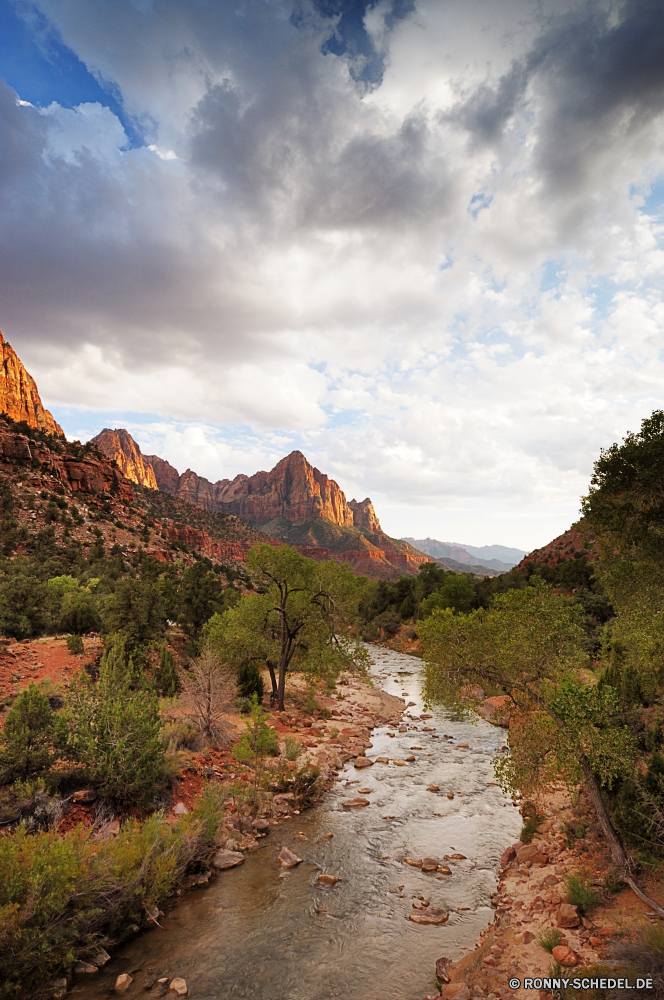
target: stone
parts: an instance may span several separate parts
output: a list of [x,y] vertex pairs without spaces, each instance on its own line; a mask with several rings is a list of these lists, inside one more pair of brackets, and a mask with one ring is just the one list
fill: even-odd
[[318,874],[318,883],[325,885],[334,886],[342,880],[340,877],[327,874]]
[[370,794],[373,792],[373,788],[360,788],[359,790],[358,788],[358,793],[362,795]]
[[458,853],[454,853],[449,855],[444,855],[444,860],[467,860],[466,856],[462,854]]
[[469,748],[469,744],[466,742],[462,742],[458,744],[457,743],[457,748],[461,748],[466,749],[464,748]]
[[324,841],[326,841],[333,838],[334,834],[330,832],[324,834],[321,839]]
[[535,935],[529,931],[524,931],[521,937],[521,943],[525,945],[530,943],[535,940]]
[[465,983],[450,983],[441,987],[441,995],[447,1000],[470,1000],[470,987]]
[[564,928],[574,928],[579,926],[581,921],[578,912],[578,907],[570,904],[562,903],[559,907],[557,915],[557,926]]
[[532,845],[524,845],[517,849],[517,861],[521,864],[528,860],[533,864],[547,864],[549,860],[548,856],[543,853],[537,846],[530,844]]
[[77,961],[74,966],[74,974],[92,974],[98,972],[98,967],[92,963],[81,961]]
[[117,976],[113,989],[117,992],[123,992],[127,990],[133,981],[133,977],[126,973]]
[[300,841],[307,841],[308,839],[306,835],[302,832],[300,831],[295,835],[295,839],[297,839]]
[[435,859],[429,858],[423,858],[421,864],[421,870],[427,872],[436,871],[438,868],[438,863]]
[[88,804],[93,802],[98,798],[97,792],[91,789],[86,789],[75,792],[72,797],[72,801],[77,804]]
[[293,868],[302,863],[302,859],[285,846],[284,846],[279,854],[278,859],[283,867],[288,868]]
[[176,815],[184,815],[188,813],[188,811],[185,806],[183,802],[178,802],[173,809],[173,813]]
[[413,922],[425,925],[440,925],[444,923],[448,920],[449,914],[438,907],[433,907],[429,906],[424,913],[421,911],[408,913],[408,919]]
[[558,945],[552,949],[552,954],[555,960],[565,967],[572,967],[576,965],[578,961],[578,958],[574,952],[566,945]]
[[54,980],[53,987],[53,1000],[62,1000],[66,996],[67,988],[67,981],[65,977]]
[[242,853],[228,849],[218,851],[214,856],[212,860],[212,865],[219,870],[225,870],[240,865],[246,860]]
[[412,762],[416,759],[414,755],[411,755],[405,758],[406,763],[407,762]]
[[406,857],[403,862],[411,866],[421,868],[422,864],[422,859],[415,859]]
[[452,961],[446,957],[442,957],[436,960],[435,967],[436,976],[440,983],[449,983],[449,976],[447,972],[447,967]]
[[393,764],[397,766],[405,766],[405,761],[401,759],[393,759]]
[[268,819],[264,818],[261,818],[254,821],[253,824],[254,829],[259,832],[268,832],[270,829],[270,824]]
[[361,796],[357,796],[351,799],[342,801],[342,806],[346,809],[367,806],[371,803],[369,800]]
[[445,875],[451,875],[452,873],[451,869],[449,867],[445,866],[438,866],[437,870],[440,874]]
[[360,769],[368,767],[373,766],[373,762],[365,756],[359,756],[355,759],[354,764],[355,768]]
[[450,792],[447,793],[447,798],[450,800],[454,799],[454,794]]
[[91,960],[92,964],[93,964],[98,968],[102,967],[109,961],[111,957],[105,949],[101,949]]
[[389,763],[389,758],[380,756],[382,757],[376,757],[376,763],[381,763],[385,764]]
[[188,992],[186,981],[183,978],[177,977],[170,982],[169,991],[175,993],[176,996],[186,996]]
[[510,846],[505,850],[501,856],[500,863],[501,867],[506,867],[516,856],[516,852],[514,847]]
[[436,792],[440,791],[440,786],[439,786],[435,784],[431,784],[431,785],[427,787],[427,790],[431,792]]

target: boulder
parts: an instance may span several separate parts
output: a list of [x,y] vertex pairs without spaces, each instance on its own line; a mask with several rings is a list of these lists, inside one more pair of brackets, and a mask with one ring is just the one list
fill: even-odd
[[77,961],[74,966],[74,974],[92,974],[98,972],[98,967],[91,963],[83,961]]
[[115,981],[113,989],[117,992],[123,992],[127,990],[133,981],[133,977],[127,973],[118,975]]
[[578,957],[567,945],[558,945],[552,949],[552,954],[555,960],[565,967],[574,967],[578,962]]
[[92,964],[99,968],[106,964],[110,960],[110,956],[111,957],[105,949],[101,949],[91,960]]
[[529,931],[524,931],[521,937],[521,943],[525,945],[530,943],[535,940],[535,934]]
[[53,982],[53,995],[52,993],[53,1000],[62,1000],[66,996],[67,988],[67,982],[66,978],[59,978]]
[[506,867],[516,856],[516,852],[514,847],[510,846],[505,850],[501,856],[500,863],[501,867]]
[[188,813],[187,809],[183,802],[178,802],[173,809],[173,813],[176,815],[184,815]]
[[447,966],[451,964],[451,960],[446,957],[440,957],[435,964],[435,970],[437,979],[442,983],[449,983],[449,976],[447,972]]
[[319,884],[333,886],[341,881],[340,877],[327,874],[318,874],[318,880]]
[[414,762],[416,758],[415,757],[414,755],[411,755],[405,758],[406,763],[407,762]]
[[422,859],[417,859],[405,857],[403,862],[411,866],[421,868],[422,864]]
[[385,764],[389,763],[389,758],[380,756],[382,757],[376,757],[376,763],[381,763]]
[[538,846],[532,845],[524,845],[519,849],[517,851],[517,860],[520,864],[526,861],[530,861],[533,864],[547,864],[549,860],[548,856],[543,853]]
[[562,928],[574,928],[579,926],[581,921],[578,912],[578,907],[570,904],[562,903],[559,907],[557,917],[557,925]]
[[427,787],[427,790],[431,792],[436,792],[440,791],[440,786],[439,786],[435,784],[431,784],[431,785]]
[[421,863],[421,867],[422,871],[428,872],[432,872],[438,870],[438,863],[435,859],[429,858],[424,858]]
[[98,797],[97,792],[91,789],[84,789],[74,793],[72,797],[72,801],[77,804],[89,804],[95,801]]
[[447,798],[451,800],[454,799],[454,794],[450,792],[447,793]]
[[438,907],[433,907],[429,906],[425,911],[411,912],[408,916],[409,920],[416,923],[426,925],[440,925],[444,923],[448,920],[449,914]]
[[239,852],[231,850],[219,850],[212,859],[213,866],[220,870],[228,869],[239,865],[243,863],[245,859],[243,854]]
[[453,873],[452,872],[450,868],[446,866],[438,866],[438,867],[437,871],[441,874],[446,875],[450,875]]
[[465,983],[450,983],[441,987],[441,995],[447,1000],[470,1000],[470,987]]
[[405,766],[405,761],[401,759],[393,759],[393,764],[397,766]]
[[178,977],[172,980],[169,987],[169,991],[174,993],[177,996],[186,996],[188,992],[186,981],[182,978]]
[[357,796],[351,799],[342,801],[342,806],[346,809],[358,807],[368,806],[371,802],[369,800],[361,796]]
[[285,846],[284,846],[279,854],[278,859],[283,867],[288,868],[294,868],[302,862],[302,859],[291,851]]
[[364,756],[359,756],[355,759],[354,764],[355,768],[359,769],[368,767],[373,766],[373,762],[368,758]]

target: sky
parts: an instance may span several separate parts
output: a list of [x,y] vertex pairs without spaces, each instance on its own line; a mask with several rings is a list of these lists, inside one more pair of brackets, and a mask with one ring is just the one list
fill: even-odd
[[0,0],[0,327],[38,383],[43,400],[69,435],[86,440],[104,427],[127,427],[143,449],[214,480],[266,469],[296,447],[352,497],[371,497],[388,534],[531,548],[545,544],[575,520],[597,456],[664,403],[664,24],[657,0],[183,0]]

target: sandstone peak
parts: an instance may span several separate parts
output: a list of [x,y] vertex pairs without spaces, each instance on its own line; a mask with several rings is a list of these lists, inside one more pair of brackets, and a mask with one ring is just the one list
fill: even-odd
[[159,490],[153,467],[146,461],[134,439],[125,429],[105,429],[92,440],[103,454],[115,462],[125,477],[130,481],[153,490]]
[[35,381],[29,374],[13,349],[5,340],[0,331],[0,354],[1,358],[0,381],[0,413],[4,413],[17,423],[25,422],[29,427],[64,437],[64,432],[48,410],[42,404]]

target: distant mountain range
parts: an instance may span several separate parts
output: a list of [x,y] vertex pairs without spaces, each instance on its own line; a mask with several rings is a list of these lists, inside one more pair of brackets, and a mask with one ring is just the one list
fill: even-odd
[[424,539],[417,539],[410,537],[405,537],[400,540],[407,542],[415,548],[434,558],[447,561],[451,560],[462,565],[465,570],[473,572],[477,564],[494,570],[500,573],[506,572],[517,564],[529,553],[525,550],[499,545],[487,545],[479,547],[455,542],[443,542],[428,537]]

